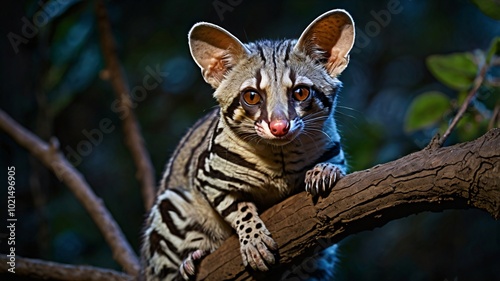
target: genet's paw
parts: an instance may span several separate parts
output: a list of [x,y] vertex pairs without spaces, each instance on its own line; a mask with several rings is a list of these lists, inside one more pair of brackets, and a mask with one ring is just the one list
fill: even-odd
[[278,247],[277,243],[271,238],[271,235],[263,223],[256,223],[254,229],[252,226],[248,226],[240,231],[238,232],[240,243],[240,250],[242,257],[244,266],[248,265],[255,270],[266,271],[270,268],[267,266],[275,263],[275,257],[272,251],[276,251]]
[[340,168],[330,163],[322,163],[315,165],[315,167],[307,172],[305,178],[306,191],[314,196],[318,195],[323,195],[327,193],[331,189],[335,183],[337,181],[345,175],[340,169]]
[[196,272],[196,264],[204,257],[209,254],[209,251],[200,250],[196,250],[196,251],[190,253],[187,258],[183,261],[179,269],[179,271],[181,275],[185,280],[189,280],[194,279]]

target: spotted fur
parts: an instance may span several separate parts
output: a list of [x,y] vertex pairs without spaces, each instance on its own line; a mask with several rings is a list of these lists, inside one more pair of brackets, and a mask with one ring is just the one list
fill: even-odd
[[342,10],[333,10],[322,15],[310,24],[298,40],[262,41],[245,44],[220,27],[206,23],[196,24],[189,33],[189,42],[192,56],[201,69],[205,80],[216,89],[214,95],[220,106],[197,122],[183,138],[169,161],[154,204],[147,219],[143,236],[142,257],[145,279],[150,280],[188,279],[195,275],[198,261],[221,245],[226,238],[234,233],[238,235],[243,263],[254,269],[265,271],[276,262],[275,255],[278,247],[258,213],[292,194],[305,189],[313,195],[324,193],[346,172],[346,164],[334,118],[336,98],[342,84],[337,78],[347,65],[354,38],[354,24],[348,13]]

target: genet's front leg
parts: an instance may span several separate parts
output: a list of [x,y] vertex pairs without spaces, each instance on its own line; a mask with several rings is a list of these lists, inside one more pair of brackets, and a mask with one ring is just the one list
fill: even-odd
[[231,213],[225,218],[237,232],[240,243],[240,252],[242,256],[244,266],[248,265],[255,270],[266,271],[270,268],[267,266],[275,263],[275,257],[273,251],[277,251],[278,247],[277,243],[272,239],[271,234],[267,229],[260,217],[258,215],[256,206],[250,202],[241,202],[237,204],[237,210]]
[[[268,266],[275,263],[275,258],[273,252],[278,249],[276,242],[272,239],[271,234],[267,229],[265,225],[259,216],[255,204],[251,202],[244,201],[240,195],[234,192],[225,192],[217,191],[221,193],[215,194],[214,199],[211,204],[224,219],[236,232],[239,238],[240,244],[240,250],[244,266],[250,265],[254,270],[266,271],[270,268]],[[210,199],[212,196],[208,196]]]

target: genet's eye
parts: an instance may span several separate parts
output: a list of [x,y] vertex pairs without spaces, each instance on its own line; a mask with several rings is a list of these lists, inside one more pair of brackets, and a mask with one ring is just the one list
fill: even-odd
[[310,89],[307,87],[303,86],[299,86],[293,90],[292,96],[295,100],[299,101],[303,101],[307,99],[309,97],[310,93]]
[[254,105],[258,104],[261,100],[261,96],[255,91],[251,90],[248,90],[243,93],[243,100],[249,105]]

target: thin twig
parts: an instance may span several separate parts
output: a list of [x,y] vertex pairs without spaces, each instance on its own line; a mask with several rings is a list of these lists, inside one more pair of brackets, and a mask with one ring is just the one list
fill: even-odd
[[0,129],[4,131],[13,138],[16,142],[27,150],[48,168],[53,171],[58,178],[73,192],[75,196],[82,204],[98,227],[112,251],[114,259],[121,265],[126,273],[135,276],[139,271],[140,266],[137,257],[130,246],[120,228],[104,205],[101,199],[95,195],[91,188],[82,175],[69,163],[59,150],[59,144],[55,138],[48,144],[13,120],[10,116],[0,109]]
[[[72,265],[33,259],[16,256],[14,274],[18,275],[34,277],[46,280],[48,279],[52,280],[91,281],[132,281],[133,277],[124,273],[118,272],[117,271],[90,266],[76,265]],[[10,257],[4,255],[0,255],[0,272],[7,272],[10,267]]]
[[112,86],[116,95],[121,113],[120,117],[123,122],[123,129],[125,138],[125,142],[130,151],[137,168],[137,172],[136,176],[141,184],[141,190],[146,210],[150,209],[153,203],[155,195],[155,182],[154,169],[140,132],[139,126],[131,106],[132,102],[130,98],[130,90],[122,68],[116,54],[116,48],[111,29],[106,9],[102,1],[97,1],[96,11],[101,41],[101,47]]
[[464,102],[440,140],[439,141],[439,146],[441,147],[449,136],[460,120],[464,114],[475,95],[483,82],[487,71],[490,64],[484,63],[474,80],[472,89],[469,92]]

